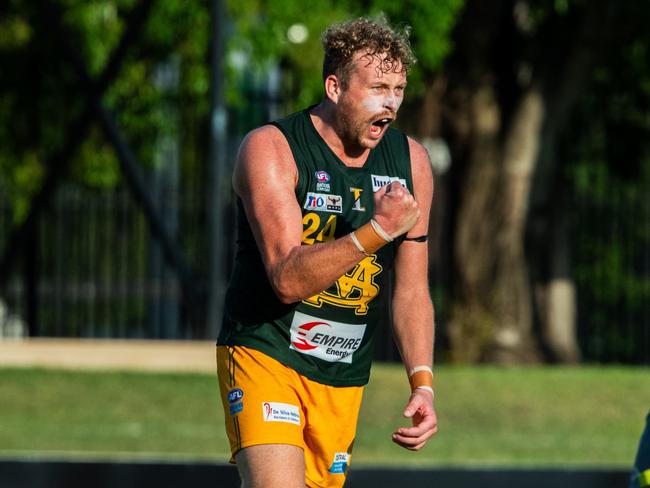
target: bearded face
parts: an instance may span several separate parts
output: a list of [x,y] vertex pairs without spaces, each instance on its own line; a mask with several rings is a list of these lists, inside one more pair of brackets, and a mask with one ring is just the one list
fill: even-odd
[[353,68],[337,102],[336,121],[338,134],[346,145],[363,149],[372,149],[378,144],[392,122],[396,119],[398,110],[402,102],[406,85],[406,75],[399,64],[388,65],[385,60],[385,56],[373,55],[361,53],[355,55]]

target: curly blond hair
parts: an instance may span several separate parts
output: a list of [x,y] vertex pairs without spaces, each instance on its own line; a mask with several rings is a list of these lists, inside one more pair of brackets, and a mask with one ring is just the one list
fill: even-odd
[[322,41],[324,50],[323,79],[332,74],[336,75],[345,88],[353,67],[353,58],[356,52],[363,51],[373,57],[385,56],[378,67],[385,73],[397,70],[407,72],[416,61],[409,40],[410,29],[407,25],[399,28],[392,28],[383,15],[377,19],[360,18],[343,23],[330,26],[323,34]]

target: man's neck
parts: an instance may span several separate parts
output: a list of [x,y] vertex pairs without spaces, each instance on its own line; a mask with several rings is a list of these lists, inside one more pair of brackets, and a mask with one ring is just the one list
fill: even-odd
[[347,166],[352,167],[362,167],[365,163],[368,157],[370,150],[356,145],[346,144],[342,136],[342,132],[337,125],[336,108],[332,103],[325,100],[311,110],[310,113],[311,120],[316,130],[325,142],[339,159]]

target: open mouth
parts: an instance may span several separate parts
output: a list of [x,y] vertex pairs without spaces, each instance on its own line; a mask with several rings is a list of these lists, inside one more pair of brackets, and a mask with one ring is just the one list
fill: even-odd
[[393,120],[392,118],[388,117],[385,117],[378,119],[371,123],[370,131],[373,136],[379,136],[383,131]]

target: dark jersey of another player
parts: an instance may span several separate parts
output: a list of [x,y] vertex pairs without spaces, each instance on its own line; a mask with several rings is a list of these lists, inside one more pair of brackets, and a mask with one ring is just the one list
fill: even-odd
[[[287,305],[279,301],[270,284],[257,246],[240,201],[238,201],[238,246],[234,270],[227,292],[223,324],[218,343],[225,345],[242,345],[261,351],[315,381],[334,386],[364,385],[368,381],[376,326],[387,312],[389,279],[397,249],[403,239],[398,239],[365,258],[341,277],[328,289],[303,301]],[[302,245],[314,245],[344,236],[368,222],[374,214],[373,192],[392,181],[399,181],[413,193],[409,148],[406,135],[390,127],[380,142],[370,153],[364,166],[360,168],[347,167],[332,151],[317,132],[306,109],[274,123],[287,139],[298,169],[298,180],[295,193],[302,210],[303,222]]]

